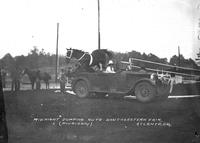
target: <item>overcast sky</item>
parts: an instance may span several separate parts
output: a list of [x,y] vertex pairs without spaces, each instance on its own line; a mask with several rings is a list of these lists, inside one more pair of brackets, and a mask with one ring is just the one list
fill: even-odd
[[[197,9],[199,0],[100,0],[100,13],[101,44],[101,48],[105,48],[117,52],[126,52],[134,50],[143,53],[152,53],[162,58],[166,57],[168,58],[178,53],[178,46],[180,46],[180,52],[187,58],[195,58],[195,53],[199,51],[198,49],[200,44],[197,40],[196,36],[198,33],[198,14],[200,10]],[[56,29],[57,23],[60,23],[59,36],[59,54],[65,55],[65,49],[70,47],[90,52],[98,48],[97,33],[98,29],[97,0],[0,0],[0,16],[1,20],[0,25],[0,59],[7,53],[11,53],[13,56],[20,55],[27,55],[34,45],[40,49],[44,48],[45,52],[55,53],[56,49]]]

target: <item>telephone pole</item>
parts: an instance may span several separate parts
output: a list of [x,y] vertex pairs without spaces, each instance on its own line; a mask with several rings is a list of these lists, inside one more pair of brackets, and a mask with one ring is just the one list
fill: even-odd
[[200,67],[200,49],[199,47],[199,52],[197,54],[197,58],[195,59],[198,66]]
[[98,49],[102,48],[101,47],[101,44],[100,39],[101,41],[100,36],[100,4],[99,0],[97,0],[98,4]]
[[180,47],[178,45],[178,66],[181,66],[180,53]]
[[57,34],[56,47],[56,63],[55,76],[55,81],[57,84],[57,80],[58,68],[58,48],[59,34],[59,23],[57,23]]
[[199,53],[197,53],[197,57],[199,58],[196,58],[197,61],[200,60],[200,50],[199,48]]

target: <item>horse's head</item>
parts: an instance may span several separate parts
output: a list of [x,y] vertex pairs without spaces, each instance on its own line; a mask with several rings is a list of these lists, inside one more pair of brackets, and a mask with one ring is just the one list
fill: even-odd
[[65,49],[67,50],[66,55],[66,59],[69,60],[73,57],[72,56],[74,50],[70,48],[71,49]]
[[66,62],[69,63],[72,58],[78,59],[85,53],[83,51],[75,49],[70,49],[72,48],[68,49],[65,50],[67,50],[66,55]]

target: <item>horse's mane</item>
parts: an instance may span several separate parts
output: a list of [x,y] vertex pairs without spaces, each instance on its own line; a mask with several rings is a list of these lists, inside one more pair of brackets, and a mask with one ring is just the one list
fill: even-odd
[[77,49],[70,48],[66,50],[73,50],[78,52],[82,52],[85,53],[85,51]]
[[72,49],[76,51],[85,53],[85,51],[77,49]]

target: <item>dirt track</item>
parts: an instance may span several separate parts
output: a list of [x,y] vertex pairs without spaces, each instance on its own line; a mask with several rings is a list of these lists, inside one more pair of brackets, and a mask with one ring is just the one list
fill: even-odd
[[196,139],[195,136],[195,131],[200,134],[200,125],[199,123],[200,119],[198,106],[199,108],[200,98],[178,99],[168,99],[167,101],[144,104],[132,99],[126,99],[109,97],[105,98],[94,98],[80,99],[73,95],[68,94],[56,93],[52,90],[48,91],[42,90],[40,91],[22,91],[15,93],[5,91],[4,93],[6,105],[7,121],[9,132],[9,142],[12,143],[37,143],[41,142],[56,143],[68,142],[77,143],[92,142],[99,143],[132,143],[136,142],[147,143],[156,143],[154,142],[171,143],[189,143]]

